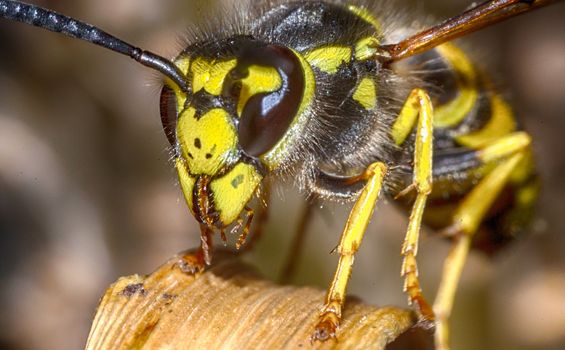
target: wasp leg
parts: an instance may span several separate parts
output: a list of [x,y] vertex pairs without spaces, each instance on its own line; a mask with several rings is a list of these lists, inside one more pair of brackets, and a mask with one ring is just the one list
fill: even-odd
[[271,191],[270,190],[270,181],[265,180],[261,192],[258,196],[260,202],[255,216],[254,223],[254,229],[251,236],[247,242],[245,242],[245,245],[241,246],[239,250],[241,253],[245,253],[251,250],[255,244],[261,237],[263,233],[263,230],[268,219],[268,209],[270,198]]
[[300,257],[306,236],[307,231],[315,204],[316,204],[316,200],[308,201],[299,220],[297,228],[295,232],[291,247],[285,262],[281,270],[279,281],[281,284],[285,284],[289,282],[296,271],[297,263]]
[[[236,243],[236,249],[239,250],[245,244],[246,240],[247,237],[250,231],[251,224],[253,220],[254,214],[254,210],[246,206],[244,209],[246,218],[245,224],[243,227]],[[240,225],[239,222],[238,225]],[[243,222],[242,220],[241,223]]]
[[338,265],[326,297],[325,303],[321,311],[312,339],[323,341],[335,336],[336,331],[339,325],[341,318],[341,312],[345,297],[346,288],[351,272],[355,253],[360,245],[365,231],[372,215],[380,192],[382,187],[387,168],[385,164],[378,162],[370,165],[365,172],[364,178],[367,182],[360,195],[354,205],[347,221],[338,246],[339,260]]
[[403,261],[400,275],[404,278],[404,291],[408,296],[408,301],[411,305],[415,303],[422,319],[426,321],[433,321],[434,317],[432,309],[423,296],[418,276],[417,260],[418,244],[423,213],[427,198],[431,191],[432,187],[433,110],[429,95],[422,89],[416,89],[412,91],[393,126],[392,134],[397,145],[401,145],[413,129],[417,119],[417,123],[414,158],[414,173],[413,184],[399,194],[401,196],[415,188],[417,195],[410,215],[408,228],[402,248]]
[[179,269],[183,272],[192,275],[197,275],[204,271],[206,265],[210,265],[211,261],[212,230],[206,226],[207,225],[200,225],[201,233],[201,242],[200,246],[196,251],[196,252],[183,255],[176,264]]
[[526,157],[531,140],[529,135],[523,132],[516,132],[488,145],[477,151],[477,157],[485,164],[497,164],[494,168],[484,176],[481,180],[465,198],[456,211],[452,226],[445,231],[454,237],[453,245],[444,263],[442,278],[433,307],[436,318],[436,330],[435,335],[436,349],[444,350],[449,349],[449,335],[448,320],[451,313],[457,285],[471,245],[472,237],[479,227],[484,217],[521,162]]
[[208,226],[204,225],[200,225],[201,231],[201,244],[197,254],[197,256],[201,258],[206,265],[210,265],[212,260],[212,236],[213,232]]

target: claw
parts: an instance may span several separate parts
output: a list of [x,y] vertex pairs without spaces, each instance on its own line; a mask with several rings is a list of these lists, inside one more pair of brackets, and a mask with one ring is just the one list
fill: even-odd
[[330,311],[326,311],[320,315],[319,320],[311,337],[312,342],[317,341],[324,342],[336,337],[336,333],[339,326],[339,318],[334,312]]
[[196,275],[202,272],[205,268],[205,259],[202,250],[198,250],[196,253],[187,255],[180,257],[175,266],[179,268],[183,273],[191,275]]

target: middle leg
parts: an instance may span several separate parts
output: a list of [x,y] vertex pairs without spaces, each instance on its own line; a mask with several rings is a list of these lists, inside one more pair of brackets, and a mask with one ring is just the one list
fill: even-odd
[[409,304],[416,304],[418,312],[423,321],[433,321],[434,315],[432,308],[423,295],[418,276],[418,270],[416,258],[418,250],[418,244],[423,214],[427,198],[432,188],[432,162],[433,140],[433,108],[428,94],[423,89],[415,89],[409,96],[396,121],[393,126],[392,135],[397,145],[401,146],[415,126],[417,121],[416,135],[414,151],[414,168],[413,183],[397,196],[401,196],[412,190],[416,191],[417,195],[411,211],[408,228],[402,248],[403,261],[401,270],[401,274],[404,279],[404,290],[408,297]]

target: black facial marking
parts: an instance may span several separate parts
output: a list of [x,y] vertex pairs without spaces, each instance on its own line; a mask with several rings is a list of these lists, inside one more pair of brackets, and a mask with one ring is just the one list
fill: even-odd
[[230,112],[226,107],[225,102],[220,96],[213,95],[209,93],[204,89],[202,89],[192,95],[190,104],[196,111],[194,117],[198,120],[203,116],[210,110],[217,108],[225,109]]
[[199,138],[195,138],[194,141],[194,145],[197,149],[201,149],[201,142]]
[[231,184],[234,189],[236,189],[242,184],[244,179],[244,175],[241,174],[232,179]]
[[205,155],[206,160],[207,159],[208,159],[212,158],[212,154],[208,153]]

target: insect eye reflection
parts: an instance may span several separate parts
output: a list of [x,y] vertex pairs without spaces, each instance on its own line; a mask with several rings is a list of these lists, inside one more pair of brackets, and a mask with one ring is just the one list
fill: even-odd
[[[240,101],[244,105],[238,127],[238,133],[240,145],[246,154],[256,157],[264,154],[272,148],[282,137],[296,116],[303,97],[304,87],[304,76],[299,59],[288,47],[268,45],[249,49],[240,54],[238,58],[238,63],[234,70],[239,79],[228,82],[227,89],[231,90],[230,84],[242,82],[244,86],[261,82],[266,78],[274,82],[273,86],[270,91],[242,97],[240,93]],[[256,76],[250,80],[249,74],[256,74],[257,69],[267,74],[264,78]]]

